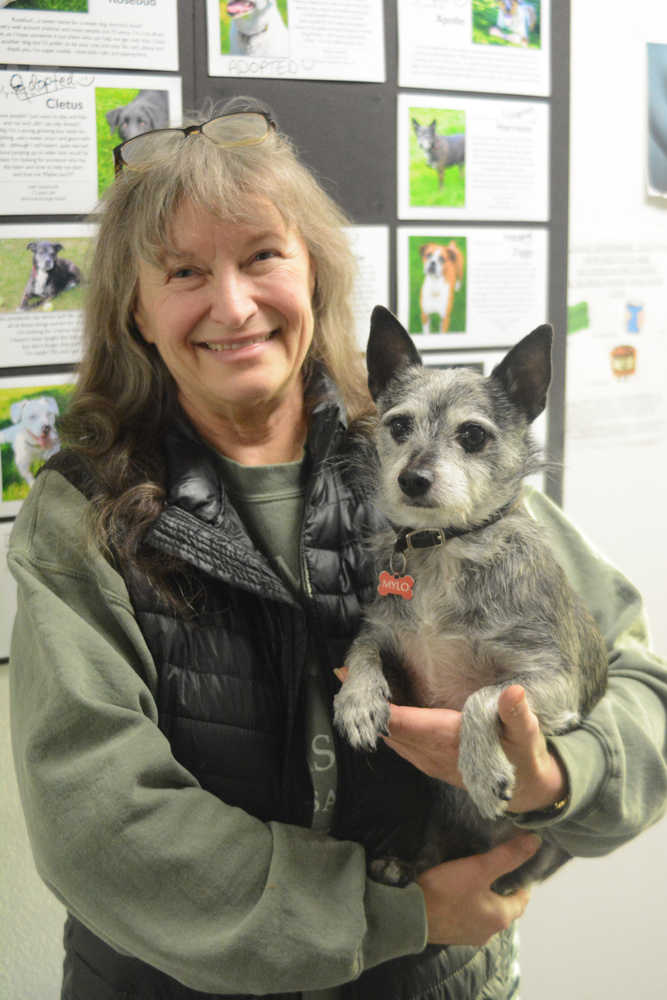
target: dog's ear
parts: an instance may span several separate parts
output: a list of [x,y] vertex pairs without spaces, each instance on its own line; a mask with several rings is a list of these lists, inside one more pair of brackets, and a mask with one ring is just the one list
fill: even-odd
[[59,243],[54,243],[53,245],[53,249],[55,253],[59,252],[63,249],[63,245]]
[[371,327],[366,356],[368,372],[368,384],[372,398],[376,400],[393,376],[401,369],[409,366],[422,364],[421,358],[411,337],[391,312],[383,306],[375,306],[371,318]]
[[33,241],[32,241],[27,244],[26,249],[32,252],[36,251],[37,247],[37,243]]
[[116,108],[107,112],[105,116],[107,122],[109,126],[111,132],[113,132],[117,127],[120,121],[122,108]]
[[512,403],[524,413],[530,423],[545,409],[547,392],[551,377],[551,347],[553,336],[553,328],[546,324],[537,328],[517,344],[493,370],[490,377],[497,380]]

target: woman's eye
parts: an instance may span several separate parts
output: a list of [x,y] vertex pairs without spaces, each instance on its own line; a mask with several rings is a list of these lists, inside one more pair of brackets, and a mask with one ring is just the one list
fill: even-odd
[[398,443],[405,441],[411,434],[413,426],[413,422],[411,418],[406,416],[399,416],[390,420],[388,426],[393,439]]
[[276,250],[267,250],[260,251],[254,255],[253,260],[261,262],[272,258],[278,255]]
[[463,448],[468,453],[472,453],[479,452],[484,446],[490,436],[486,429],[479,424],[471,423],[467,423],[460,426],[457,432],[457,439]]
[[169,276],[173,279],[184,279],[189,278],[193,276],[197,273],[194,268],[184,267],[178,269],[171,272]]

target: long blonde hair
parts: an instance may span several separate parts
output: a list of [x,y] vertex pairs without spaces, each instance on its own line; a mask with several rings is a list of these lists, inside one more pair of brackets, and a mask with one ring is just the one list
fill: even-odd
[[[225,222],[260,220],[262,203],[274,206],[287,226],[295,228],[303,238],[315,267],[316,285],[313,297],[314,336],[303,374],[307,380],[316,362],[334,379],[351,420],[368,411],[370,404],[361,356],[355,342],[351,301],[355,264],[345,231],[348,219],[297,157],[289,139],[274,129],[261,144],[222,149],[202,134],[188,136],[170,157],[140,169],[125,169],[113,182],[100,207],[99,229],[91,262],[85,314],[84,349],[76,390],[61,430],[68,445],[88,459],[97,491],[94,497],[96,540],[103,546],[135,551],[144,529],[158,512],[163,493],[159,443],[175,399],[175,384],[156,350],[141,338],[133,320],[140,258],[157,264],[170,247],[172,223],[180,206],[187,201]],[[255,110],[259,103],[242,97],[218,110]]]

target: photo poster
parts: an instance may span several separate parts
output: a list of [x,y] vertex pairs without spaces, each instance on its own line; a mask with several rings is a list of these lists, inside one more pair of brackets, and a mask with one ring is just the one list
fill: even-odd
[[13,521],[0,521],[0,662],[8,659],[10,648],[11,633],[16,612],[17,604],[16,584],[7,567],[7,555],[11,530],[13,526]]
[[549,217],[549,109],[547,103],[410,93],[398,95],[397,156],[398,218],[537,221],[547,221]]
[[512,346],[547,319],[548,273],[548,234],[545,228],[525,228],[434,226],[402,227],[397,235],[398,315],[420,351],[448,348]]
[[92,66],[101,68],[178,71],[178,45],[177,0],[10,0],[0,5],[0,63],[46,65],[63,67]]
[[648,43],[647,48],[648,90],[648,139],[647,162],[648,194],[652,196],[667,198],[667,44]]
[[250,3],[243,0],[207,0],[208,71],[210,76],[229,76],[237,78],[271,78],[337,80],[375,82],[385,82],[384,33],[383,0],[370,0],[357,4],[339,4],[326,0],[265,0],[261,3]]
[[428,4],[422,0],[398,0],[399,87],[424,88],[540,96],[549,96],[551,88],[550,53],[551,0],[445,0]]
[[75,364],[80,360],[82,344],[82,303],[95,227],[87,224],[37,223],[0,226],[0,367],[14,367],[61,364]]
[[[484,377],[490,376],[493,370],[504,358],[506,351],[457,351],[431,352],[423,355],[424,366],[449,370],[463,367],[471,369]],[[534,420],[531,426],[531,433],[543,456],[546,452],[548,423],[548,403],[547,408]],[[545,486],[545,471],[541,470],[527,477],[524,482],[539,490],[543,491]]]
[[114,177],[113,148],[124,140],[152,129],[180,124],[182,112],[181,77],[116,74],[80,74],[66,71],[28,69],[0,72],[0,215],[23,215],[84,214],[92,210]]
[[43,463],[60,449],[58,423],[74,390],[75,378],[74,373],[47,374],[0,378],[0,518],[16,515],[34,482],[35,473]]
[[667,438],[667,398],[664,387],[667,364],[667,323],[665,307],[665,274],[667,270],[667,240],[663,244],[650,240],[622,243],[594,241],[579,244],[570,250],[566,398],[565,417],[569,447],[578,453],[632,448],[636,455],[643,448],[649,461],[653,460],[656,447],[661,451]]
[[350,226],[346,231],[357,265],[357,272],[353,294],[353,307],[356,338],[360,351],[365,354],[369,335],[371,314],[376,304],[389,306],[389,227],[380,225]]

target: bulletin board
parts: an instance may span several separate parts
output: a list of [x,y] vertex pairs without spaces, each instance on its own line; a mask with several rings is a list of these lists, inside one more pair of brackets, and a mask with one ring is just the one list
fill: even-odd
[[[363,350],[372,304],[386,303],[409,328],[426,364],[471,363],[484,371],[534,327],[547,320],[554,325],[553,374],[548,414],[540,429],[550,464],[543,487],[556,502],[561,502],[567,299],[569,75],[570,0],[523,0],[504,6],[493,0],[372,0],[363,5],[315,0],[276,0],[281,20],[272,56],[239,54],[238,30],[227,10],[243,6],[212,0],[15,0],[0,8],[0,148],[0,323],[0,441],[14,400],[48,397],[61,409],[74,378],[80,340],[85,251],[94,232],[89,216],[95,198],[110,179],[110,147],[118,141],[120,108],[151,98],[154,125],[177,124],[182,114],[243,93],[266,101],[305,162],[351,219],[350,236],[361,274],[356,306],[359,344]],[[466,261],[447,318],[436,311],[423,320],[414,300],[426,246],[451,249]],[[31,263],[41,243],[59,246],[68,271],[62,293],[45,302],[27,286]],[[20,507],[22,493],[3,489],[0,518],[5,530]],[[504,12],[505,7],[521,8],[527,33]],[[69,152],[59,152],[58,133],[68,136]],[[26,141],[36,143],[30,165],[25,162]],[[7,655],[0,635],[0,660]]]

